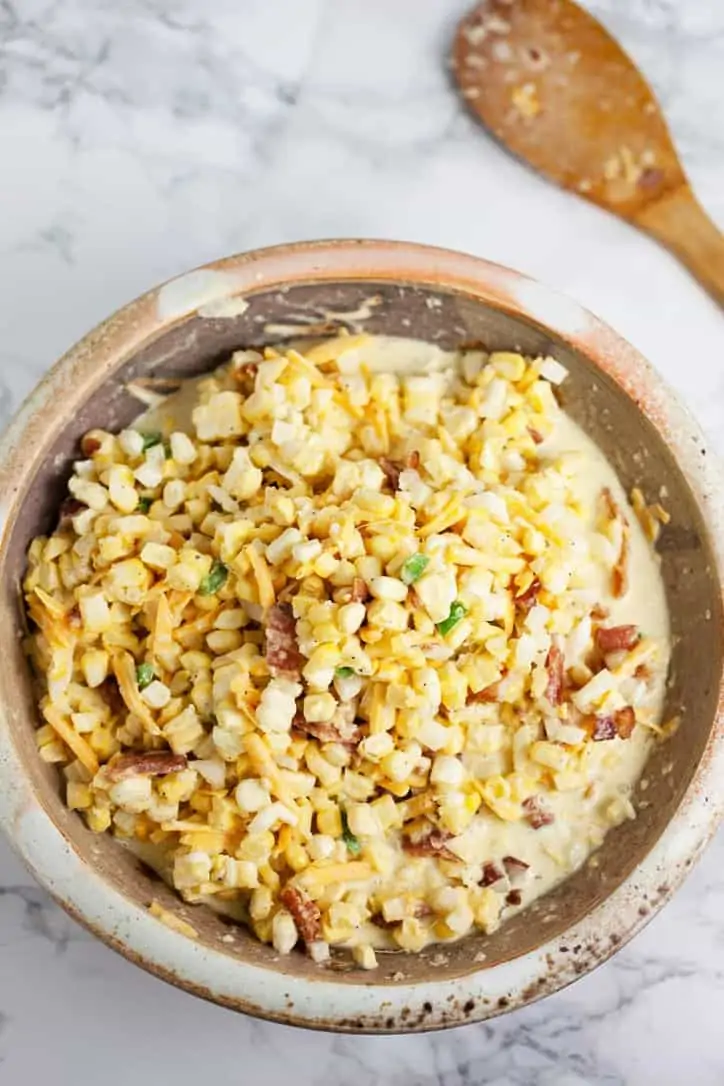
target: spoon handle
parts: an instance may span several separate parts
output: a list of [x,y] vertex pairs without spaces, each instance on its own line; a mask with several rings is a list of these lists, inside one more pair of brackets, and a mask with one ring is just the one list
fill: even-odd
[[642,209],[635,217],[636,224],[652,235],[677,256],[718,303],[724,308],[724,237],[697,201],[689,185],[685,183],[678,188]]

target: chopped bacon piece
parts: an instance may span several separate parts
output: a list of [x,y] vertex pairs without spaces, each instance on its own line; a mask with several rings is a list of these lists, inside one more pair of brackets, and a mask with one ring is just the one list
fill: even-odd
[[525,800],[522,805],[525,812],[527,820],[532,827],[537,830],[554,822],[554,815],[550,810],[538,796],[532,796]]
[[487,686],[476,693],[470,693],[467,699],[468,703],[479,702],[497,702],[500,692],[500,683],[496,682]]
[[293,728],[315,738],[322,743],[331,743],[335,742],[351,748],[356,747],[362,739],[361,728],[355,723],[356,707],[355,703],[344,703],[339,706],[333,718],[327,722],[307,722],[302,713],[297,713],[293,721]]
[[368,599],[370,594],[368,586],[363,578],[355,577],[353,580],[351,590],[351,602],[364,602]]
[[386,457],[381,457],[379,463],[381,468],[392,490],[396,492],[399,488],[399,480],[401,472],[405,469],[405,465],[399,461],[393,460]]
[[502,867],[493,861],[489,861],[484,863],[482,867],[482,875],[478,885],[485,887],[495,884],[505,877],[506,872]]
[[522,900],[522,892],[518,889],[513,889],[506,895],[506,903],[510,906],[517,906],[521,904]]
[[403,837],[403,849],[412,856],[434,856],[443,859],[460,862],[460,858],[447,847],[446,842],[453,836],[445,831],[432,828],[429,832],[419,840],[415,841],[408,837]]
[[622,739],[629,739],[635,727],[636,721],[635,712],[632,706],[628,706],[613,713],[618,736]]
[[639,639],[638,627],[634,625],[623,625],[614,627],[598,627],[595,636],[596,643],[601,652],[605,655],[609,653],[631,649]]
[[528,432],[530,436],[535,444],[542,444],[545,439],[543,435],[539,431],[533,427],[528,426]]
[[602,621],[608,618],[610,613],[607,608],[599,603],[600,604],[595,604],[591,610],[591,618],[597,621]]
[[122,696],[115,676],[109,675],[101,684],[98,688],[110,710],[113,717],[117,717],[123,715],[127,712],[126,706]]
[[541,583],[536,577],[526,590],[515,598],[515,604],[518,609],[526,613],[532,609],[536,602],[538,594],[541,588]]
[[280,900],[291,914],[303,941],[307,945],[321,939],[321,913],[315,902],[299,888],[286,885],[280,894]]
[[596,742],[612,740],[617,737],[617,732],[614,720],[612,716],[600,716],[594,718],[592,740]]
[[513,856],[505,856],[502,861],[507,875],[512,885],[518,883],[524,879],[529,869],[529,864]]
[[268,610],[265,629],[266,643],[266,658],[271,674],[298,681],[304,661],[299,651],[296,635],[296,625],[291,606],[287,604],[275,604]]
[[620,710],[616,710],[613,714],[594,718],[592,737],[593,741],[606,741],[616,738],[629,739],[633,731],[636,723],[634,710],[630,705]]
[[176,754],[170,751],[150,751],[148,752],[128,753],[115,758],[107,767],[108,776],[114,781],[119,781],[134,776],[160,776],[186,769],[187,765],[186,755]]
[[548,673],[548,681],[546,689],[546,696],[551,705],[556,706],[561,704],[565,677],[564,655],[558,641],[554,640],[549,651],[546,661],[546,669]]
[[101,441],[90,434],[86,434],[81,438],[80,445],[82,453],[86,457],[90,457],[101,448]]

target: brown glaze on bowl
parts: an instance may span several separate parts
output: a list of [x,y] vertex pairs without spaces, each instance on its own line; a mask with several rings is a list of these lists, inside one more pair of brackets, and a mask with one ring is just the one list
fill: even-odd
[[[0,664],[0,822],[35,875],[67,910],[130,959],[197,994],[265,1018],[322,1028],[381,1032],[433,1028],[480,1020],[547,994],[594,967],[630,937],[673,891],[713,831],[721,812],[724,789],[722,706],[723,639],[720,477],[700,433],[648,365],[633,349],[579,306],[512,272],[464,255],[402,243],[345,241],[302,244],[236,256],[188,274],[142,297],[99,326],[61,360],[16,417],[0,449],[0,623],[5,645]],[[107,835],[95,836],[63,805],[57,772],[37,757],[33,734],[38,718],[29,670],[21,650],[22,620],[19,585],[30,538],[52,528],[81,435],[93,426],[117,431],[140,412],[126,385],[133,378],[183,377],[202,373],[225,359],[233,349],[343,329],[420,337],[450,349],[465,344],[555,355],[571,372],[563,390],[564,406],[605,451],[627,489],[638,485],[650,501],[663,499],[672,519],[658,542],[672,625],[673,649],[667,716],[681,714],[681,728],[655,751],[645,771],[646,789],[635,797],[639,817],[610,833],[602,847],[581,870],[490,936],[477,935],[417,954],[380,954],[380,968],[369,974],[341,960],[322,970],[299,952],[281,960],[272,949],[203,907],[187,906]],[[152,899],[191,922],[200,935],[196,942],[170,930],[146,911]]]

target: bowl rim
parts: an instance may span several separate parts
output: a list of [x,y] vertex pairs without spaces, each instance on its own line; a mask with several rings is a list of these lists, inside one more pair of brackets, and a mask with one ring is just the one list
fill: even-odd
[[[0,704],[0,826],[37,880],[69,914],[132,962],[194,994],[262,1018],[313,1028],[352,1032],[396,1032],[434,1029],[487,1019],[558,990],[601,963],[643,927],[679,885],[714,832],[724,810],[724,681],[720,671],[717,708],[705,750],[679,807],[650,852],[617,889],[564,934],[522,956],[455,979],[404,983],[340,983],[325,972],[319,982],[243,962],[174,932],[105,881],[78,854],[35,797],[11,734],[9,704]],[[408,242],[344,239],[297,243],[260,249],[210,262],[146,292],[93,329],[54,365],[15,415],[0,442],[0,549],[13,527],[18,500],[37,469],[34,436],[42,434],[45,447],[86,397],[110,372],[152,338],[196,312],[208,317],[240,312],[243,296],[295,284],[348,280],[403,283],[465,295],[554,332],[608,374],[637,405],[670,447],[700,508],[716,560],[720,590],[724,565],[724,475],[703,433],[675,395],[637,350],[576,302],[526,276],[472,255]],[[579,955],[566,950],[580,945]]]

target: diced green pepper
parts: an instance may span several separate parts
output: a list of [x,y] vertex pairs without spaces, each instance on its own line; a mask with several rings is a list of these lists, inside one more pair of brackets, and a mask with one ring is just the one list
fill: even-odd
[[403,583],[409,586],[415,583],[420,577],[428,566],[430,560],[428,556],[418,553],[409,557],[404,563],[401,569],[401,579]]
[[150,509],[152,503],[152,499],[148,497],[140,497],[138,501],[137,510],[141,513],[146,514]]
[[154,667],[150,664],[145,662],[137,666],[136,671],[136,679],[139,690],[143,690],[153,682],[155,678]]
[[342,808],[341,812],[342,830],[342,837],[349,852],[354,855],[358,855],[361,850],[361,845],[359,840],[352,832],[349,827],[347,816],[346,812]]
[[224,563],[217,559],[215,559],[208,574],[202,580],[199,586],[198,594],[204,596],[212,595],[219,591],[226,581],[228,576],[228,568]]
[[342,679],[349,678],[356,674],[353,668],[348,666],[340,666],[335,669],[335,676]]
[[148,449],[162,443],[163,439],[163,435],[157,431],[142,433],[143,441],[143,449],[144,453]]
[[445,636],[460,622],[467,612],[466,607],[459,601],[454,601],[451,605],[449,614],[447,618],[436,624],[438,630],[442,636]]

